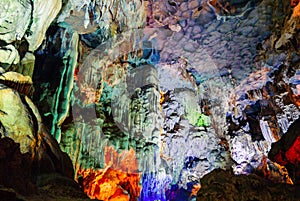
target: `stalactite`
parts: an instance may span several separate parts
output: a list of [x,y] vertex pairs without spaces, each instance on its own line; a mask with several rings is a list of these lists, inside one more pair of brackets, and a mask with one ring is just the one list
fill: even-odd
[[[71,102],[71,93],[73,88],[74,76],[75,69],[77,65],[78,51],[78,43],[79,37],[77,33],[73,33],[66,29],[65,35],[63,43],[66,47],[62,46],[63,50],[60,51],[65,52],[63,60],[64,67],[61,75],[60,84],[55,95],[54,103],[52,111],[53,115],[53,120],[51,132],[60,143],[61,140],[61,127],[64,121],[69,114],[69,111]],[[70,34],[70,38],[66,36]]]

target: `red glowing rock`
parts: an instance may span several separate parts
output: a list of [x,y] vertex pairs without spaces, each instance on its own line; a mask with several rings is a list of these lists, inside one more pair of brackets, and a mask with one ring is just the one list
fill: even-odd
[[279,153],[274,156],[274,160],[281,165],[287,165],[288,163],[285,158],[284,155],[284,154],[280,149]]
[[300,160],[300,118],[299,118],[290,126],[286,134],[284,134],[280,140],[275,143],[272,144],[272,147],[268,155],[271,160],[280,164],[286,167],[294,183],[296,184],[300,183],[300,170],[299,166]]
[[299,164],[300,160],[300,136],[298,136],[290,148],[286,151],[285,155],[288,162],[293,164],[295,165]]

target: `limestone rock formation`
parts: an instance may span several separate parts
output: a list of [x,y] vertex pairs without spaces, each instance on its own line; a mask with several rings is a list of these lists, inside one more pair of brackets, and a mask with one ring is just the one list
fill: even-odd
[[35,193],[37,189],[32,178],[32,174],[31,169],[32,163],[30,153],[20,153],[20,144],[15,143],[11,138],[5,137],[0,139],[0,143],[1,157],[0,161],[1,167],[0,178],[1,176],[0,185],[8,187],[13,188],[17,191],[22,194],[29,195]]
[[1,123],[5,131],[0,135],[13,138],[16,142],[20,143],[21,150],[22,154],[30,151],[30,145],[34,143],[35,134],[37,131],[30,125],[34,125],[36,123],[28,116],[31,109],[26,107],[23,102],[25,100],[23,96],[23,101],[19,94],[13,90],[1,84],[1,94],[0,92],[1,100],[1,113],[2,111],[1,119]]
[[240,201],[249,200],[260,200],[264,201],[273,200],[289,200],[293,201],[299,200],[300,195],[298,191],[296,186],[289,185],[285,184],[275,184],[269,181],[263,179],[256,175],[241,175],[235,176],[232,172],[220,170],[215,170],[203,177],[200,190],[198,192],[197,197],[197,201],[208,200],[242,200]]
[[[50,159],[51,155],[47,156],[43,155],[43,161],[38,162],[32,159],[31,153],[20,153],[20,144],[14,142],[11,138],[5,137],[0,139],[0,154],[1,152],[0,161],[0,194],[2,200],[22,200],[26,201],[43,200],[58,200],[56,199],[65,200],[88,200],[77,184],[72,179],[72,175],[64,176],[53,171],[48,165],[52,165]],[[72,168],[72,165],[65,160],[64,164],[65,168]],[[73,170],[68,170],[70,174]]]
[[[269,181],[299,184],[298,158],[299,144],[297,131],[300,112],[299,30],[299,1],[263,0],[193,0],[189,1],[177,0],[160,1],[118,0],[3,0],[0,4],[0,166],[9,167],[8,172],[13,178],[22,177],[24,182],[0,180],[6,186],[15,188],[17,193],[5,189],[0,192],[12,199],[21,199],[17,190],[39,191],[55,199],[51,191],[64,200],[63,190],[80,199],[85,199],[74,182],[65,177],[74,178],[91,199],[112,200],[191,200],[224,197],[231,199],[243,200],[246,194],[252,199],[271,200],[290,196],[291,200],[299,198],[293,187],[281,184],[275,184],[280,188],[284,185],[288,190],[280,189],[280,194],[276,194]],[[225,184],[215,181],[209,173],[217,168],[232,169],[235,174],[255,174],[267,180],[252,176],[236,176],[220,170],[212,172],[224,180]],[[265,197],[261,197],[253,187],[261,187]],[[0,168],[0,174],[5,177],[6,168]],[[213,185],[225,185],[224,190]],[[20,174],[22,164],[25,175]],[[33,199],[42,199],[38,194]],[[23,184],[29,188],[20,189]]]
[[11,43],[17,40],[21,40],[24,36],[27,30],[30,25],[31,15],[32,9],[33,11],[33,6],[30,1],[24,1],[14,0],[12,1],[6,0],[1,2],[0,7],[1,11],[1,35],[0,39],[5,42],[7,43]]
[[14,46],[12,45],[6,45],[8,46],[1,47],[0,52],[0,62],[3,67],[6,67],[11,65],[14,64],[16,65],[17,64],[20,62],[20,57],[18,52]]
[[30,33],[26,38],[29,44],[29,51],[33,51],[37,49],[41,44],[45,36],[46,31],[57,15],[59,13],[62,6],[62,1],[58,0],[52,0],[46,1],[40,0],[36,0],[34,1],[30,1],[32,5],[33,8],[31,16],[32,17],[30,27],[29,29]]

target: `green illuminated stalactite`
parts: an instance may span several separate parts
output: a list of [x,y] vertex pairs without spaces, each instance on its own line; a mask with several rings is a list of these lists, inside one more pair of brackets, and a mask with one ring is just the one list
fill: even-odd
[[[79,36],[77,33],[73,33],[67,30],[65,36],[70,33],[70,41],[63,41],[63,43],[67,43],[67,49],[64,55],[63,60],[64,68],[62,72],[59,86],[55,95],[52,112],[53,116],[53,119],[51,133],[56,139],[59,143],[61,140],[61,128],[62,124],[68,115],[69,114],[71,94],[73,87],[74,78],[74,74],[75,68],[77,64],[78,54],[78,48]],[[64,37],[63,40],[67,40]]]

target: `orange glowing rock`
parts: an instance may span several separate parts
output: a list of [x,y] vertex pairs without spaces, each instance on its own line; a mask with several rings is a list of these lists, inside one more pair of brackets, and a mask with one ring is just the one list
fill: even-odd
[[201,186],[198,182],[198,184],[193,185],[193,187],[190,197],[195,196],[197,196],[197,194],[201,187]]
[[285,183],[292,184],[293,184],[293,182],[288,173],[287,169],[283,166],[279,165],[279,164],[274,162],[274,164],[279,170],[280,174],[284,176],[284,179]]
[[256,173],[263,174],[262,176],[265,178],[275,182],[279,182],[284,183],[293,184],[292,180],[289,176],[287,169],[283,166],[282,166],[275,162],[273,164],[274,168],[270,168],[268,162],[267,163],[267,158],[268,157],[264,156],[259,167],[257,167]]
[[123,151],[119,153],[112,147],[105,147],[105,158],[106,168],[98,170],[86,169],[79,169],[77,173],[77,179],[86,194],[92,199],[97,199],[105,201],[135,201],[139,196],[141,188],[139,185],[140,179],[140,175],[138,172],[138,164],[135,153],[133,149]]
[[295,17],[300,16],[300,7],[299,0],[292,0],[291,2],[291,6],[295,8],[294,9],[293,12],[292,17]]
[[108,200],[113,201],[129,201],[130,200],[130,196],[128,195],[120,194],[122,193],[120,188],[120,193],[116,193],[116,195],[115,195]]
[[300,95],[298,95],[292,94],[292,98],[294,102],[295,105],[299,107],[300,105]]
[[165,99],[165,93],[164,92],[160,90],[160,105],[162,105],[164,103]]

